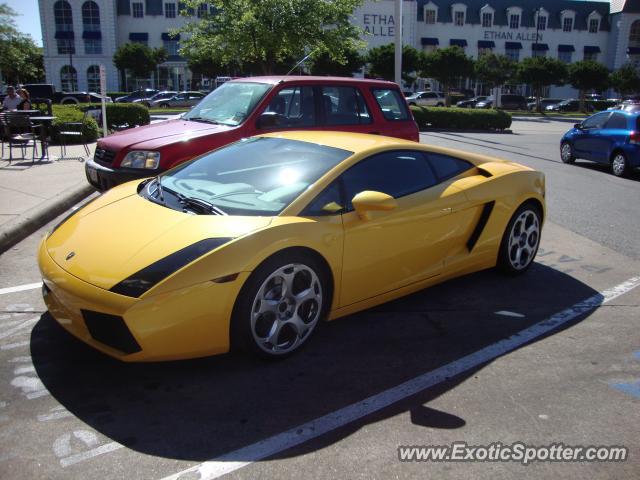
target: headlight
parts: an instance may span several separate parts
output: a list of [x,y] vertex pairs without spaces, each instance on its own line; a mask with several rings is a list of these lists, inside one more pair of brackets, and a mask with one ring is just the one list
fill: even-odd
[[160,152],[150,151],[130,151],[125,157],[121,164],[121,167],[125,167],[143,169],[157,169],[160,161]]

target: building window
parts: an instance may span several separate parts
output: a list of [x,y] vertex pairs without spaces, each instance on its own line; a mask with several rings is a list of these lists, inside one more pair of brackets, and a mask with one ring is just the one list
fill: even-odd
[[132,5],[132,14],[134,18],[143,18],[144,16],[144,10],[143,3],[141,2],[133,2]]
[[565,17],[563,20],[563,31],[566,32],[571,32],[573,28],[573,18],[569,17]]
[[509,18],[509,27],[512,29],[518,29],[520,24],[520,15],[518,14],[511,14]]
[[56,30],[57,32],[68,31],[73,31],[73,27],[72,12],[70,4],[66,0],[57,1],[54,5],[54,18]]
[[598,53],[596,52],[584,52],[584,60],[587,61],[597,61],[598,59]]
[[436,10],[431,9],[427,9],[426,11],[425,9],[425,23],[428,24],[435,24],[436,22]]
[[541,30],[546,30],[547,21],[547,17],[545,16],[538,16],[537,21],[537,29],[543,31]]
[[176,18],[176,4],[174,3],[166,3],[164,4],[165,12],[165,17],[168,18]]
[[630,30],[629,39],[629,47],[636,47],[640,46],[640,20],[637,20],[632,23]]
[[82,5],[82,9],[83,27],[84,31],[100,31],[100,13],[98,5],[93,1],[87,1]]
[[87,79],[88,91],[93,92],[100,92],[100,73],[99,66],[95,65],[91,65],[87,70]]
[[558,60],[559,60],[565,63],[571,63],[572,59],[572,52],[568,51],[559,51],[558,54]]
[[197,17],[199,18],[206,17],[208,12],[208,7],[207,3],[202,3],[198,5],[197,12]]
[[599,19],[595,18],[591,18],[589,22],[589,32],[592,33],[597,33],[599,29]]
[[66,65],[61,68],[60,72],[61,84],[61,89],[64,91],[78,91],[77,76],[76,69],[72,66]]
[[505,56],[511,60],[515,62],[519,62],[519,57],[520,49],[506,49],[505,52]]
[[438,47],[438,45],[426,45],[423,47],[423,51],[426,53],[430,53],[436,51]]
[[492,53],[492,48],[486,47],[479,47],[478,50],[478,57],[480,57],[483,55]]
[[179,55],[179,45],[177,40],[164,40],[163,42],[163,46],[169,56],[175,56]]
[[57,45],[58,55],[62,55],[75,54],[75,46],[74,39],[57,39]]
[[482,16],[482,27],[492,27],[493,14],[491,13],[483,13]]
[[464,15],[465,15],[463,11],[456,11],[454,15],[454,24],[457,26],[463,26],[464,24]]
[[532,53],[532,57],[545,57],[546,55],[546,50],[533,50]]
[[89,55],[91,54],[96,55],[94,54],[101,55],[102,53],[102,43],[101,39],[85,39],[84,42],[85,50],[85,54]]

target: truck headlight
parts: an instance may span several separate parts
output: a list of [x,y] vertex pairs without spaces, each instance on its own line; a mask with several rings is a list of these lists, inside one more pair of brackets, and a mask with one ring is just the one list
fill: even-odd
[[152,151],[136,151],[128,152],[121,164],[121,167],[125,167],[143,169],[157,169],[160,161],[160,152]]

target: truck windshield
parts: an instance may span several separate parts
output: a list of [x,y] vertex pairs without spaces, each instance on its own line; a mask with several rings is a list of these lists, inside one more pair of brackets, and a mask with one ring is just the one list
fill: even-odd
[[240,124],[248,117],[265,94],[273,86],[269,84],[244,82],[226,82],[208,95],[182,118],[189,120],[204,121],[232,126]]

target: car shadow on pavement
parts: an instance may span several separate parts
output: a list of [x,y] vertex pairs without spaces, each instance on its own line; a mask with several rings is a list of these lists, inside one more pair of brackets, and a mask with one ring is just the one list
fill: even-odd
[[[46,312],[32,330],[31,351],[33,363],[42,382],[58,402],[84,423],[113,440],[141,453],[168,458],[201,461],[213,458],[293,428],[443,366],[509,337],[595,294],[594,290],[572,277],[537,263],[524,275],[512,278],[490,270],[460,278],[322,326],[307,347],[289,359],[267,362],[235,354],[180,362],[125,364],[105,356],[72,338]],[[453,388],[480,369],[481,365],[310,442],[280,454],[285,457],[315,450],[349,435],[364,425],[408,411],[414,424],[437,429],[459,428],[475,420],[428,408],[428,402]],[[561,328],[567,328],[587,317],[586,313]],[[513,312],[509,316],[495,312]]]
[[[600,163],[592,162],[585,160],[577,159],[573,165],[574,166],[588,170],[597,171],[601,172],[604,174],[614,175],[611,172],[611,167]],[[631,171],[623,178],[627,180],[640,181],[640,169],[636,169]]]

